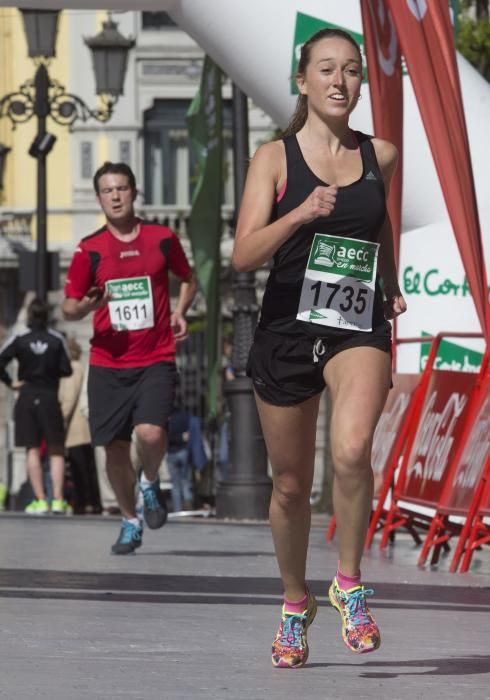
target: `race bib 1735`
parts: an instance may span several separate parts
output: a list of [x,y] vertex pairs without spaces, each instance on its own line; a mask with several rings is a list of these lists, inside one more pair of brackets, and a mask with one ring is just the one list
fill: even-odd
[[322,325],[361,331],[371,331],[374,300],[377,260],[379,244],[340,236],[334,236],[317,233],[314,237],[305,273],[297,315],[297,319]]

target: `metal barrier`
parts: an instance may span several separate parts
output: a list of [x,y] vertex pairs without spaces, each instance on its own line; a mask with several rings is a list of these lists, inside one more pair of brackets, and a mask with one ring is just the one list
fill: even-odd
[[[461,401],[456,407],[458,413],[456,423],[463,439],[466,434],[465,428],[470,422],[466,420],[469,406],[474,406],[475,388],[478,376],[461,372],[446,372],[442,370],[434,370],[438,349],[443,338],[483,338],[482,334],[447,332],[431,336],[397,339],[397,344],[420,343],[431,343],[431,348],[425,368],[420,375],[395,374],[393,381],[394,386],[388,398],[373,439],[372,461],[375,478],[375,497],[365,547],[370,548],[376,532],[383,530],[381,545],[383,549],[389,540],[393,540],[397,528],[403,527],[409,531],[417,544],[422,542],[417,528],[429,529],[432,517],[414,509],[400,507],[397,503],[401,500],[426,508],[437,508],[441,489],[445,483],[445,477],[452,466],[457,443],[451,433],[442,445],[446,450],[444,454],[436,454],[429,466],[439,478],[427,491],[427,484],[417,483],[408,471],[411,467],[415,472],[421,466],[415,459],[419,432],[427,431],[427,426],[420,425],[424,419],[424,408],[428,409],[427,398],[432,387],[440,392],[439,381],[443,373],[447,388],[449,382],[452,395],[457,387]],[[332,539],[336,528],[336,519],[333,515],[326,533],[327,541]],[[393,408],[398,403],[399,413],[393,416]],[[392,427],[391,432],[384,427],[391,421]],[[427,433],[423,449],[428,450]],[[436,460],[440,456],[443,460],[442,467]],[[431,407],[436,408],[437,393]],[[391,504],[387,509],[387,501],[391,494]],[[451,431],[456,427],[452,421]],[[447,547],[447,542],[440,545]]]
[[[399,473],[394,487],[392,502],[387,513],[380,546],[384,548],[398,527],[411,527],[415,533],[419,527],[428,531],[438,505],[447,476],[451,469],[459,443],[464,437],[475,395],[478,375],[434,369],[438,349],[443,338],[447,337],[466,338],[482,338],[482,334],[448,332],[417,339],[400,339],[399,342],[432,342],[429,357],[416,390],[408,434]],[[416,542],[422,542],[417,534]],[[447,541],[442,544],[447,549]]]
[[[460,536],[450,569],[452,572],[456,571],[476,510],[476,506],[481,496],[482,487],[481,483],[487,458],[490,452],[490,381],[488,357],[488,352],[484,358],[468,411],[469,415],[441,493],[440,498],[418,561],[419,565],[423,565],[432,549],[432,564],[437,563],[441,547],[456,535]],[[451,516],[465,517],[465,522],[463,526],[450,520]]]

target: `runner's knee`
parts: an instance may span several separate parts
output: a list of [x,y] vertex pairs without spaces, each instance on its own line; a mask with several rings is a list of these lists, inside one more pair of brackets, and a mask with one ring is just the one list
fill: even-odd
[[273,492],[275,501],[282,509],[288,509],[298,507],[309,501],[311,486],[310,480],[298,477],[295,475],[284,475],[286,476],[275,477],[273,483]]
[[139,443],[148,448],[161,446],[164,441],[166,433],[162,427],[148,424],[142,424],[135,427],[135,428]]
[[363,471],[367,468],[370,468],[370,458],[372,442],[372,437],[353,431],[351,434],[342,438],[333,439],[331,445],[332,454],[335,470],[337,476],[349,475]]

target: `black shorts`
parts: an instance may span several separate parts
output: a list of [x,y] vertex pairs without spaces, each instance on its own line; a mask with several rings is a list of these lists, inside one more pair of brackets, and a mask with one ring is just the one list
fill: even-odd
[[89,421],[93,446],[105,446],[116,440],[130,441],[134,426],[145,423],[166,427],[173,406],[177,376],[176,363],[162,362],[145,367],[125,369],[116,369],[90,365],[88,381]]
[[391,354],[391,324],[387,321],[368,332],[347,332],[341,336],[310,338],[306,335],[290,337],[257,327],[247,363],[247,375],[252,379],[255,390],[262,400],[270,404],[280,406],[288,406],[300,403],[323,391],[325,387],[323,372],[326,363],[333,357],[344,350],[356,347],[374,347]]
[[14,409],[15,435],[15,446],[29,448],[39,447],[44,439],[48,447],[63,447],[65,438],[64,423],[56,391],[43,390],[37,391],[31,387],[24,386],[21,390]]

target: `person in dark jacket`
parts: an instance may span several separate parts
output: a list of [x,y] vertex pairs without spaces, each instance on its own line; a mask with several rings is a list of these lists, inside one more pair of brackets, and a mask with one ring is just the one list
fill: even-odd
[[[48,328],[48,307],[42,300],[34,299],[29,305],[27,312],[27,330],[10,337],[0,349],[0,380],[14,391],[20,391],[14,408],[15,431],[15,443],[17,447],[25,447],[27,454],[27,471],[35,498],[25,509],[28,514],[45,515],[49,510],[43,479],[41,448],[45,443],[50,459],[50,470],[53,489],[51,513],[64,514],[70,509],[64,499],[64,424],[58,397],[59,379],[73,374],[69,354],[62,334]],[[14,382],[5,367],[15,358],[18,363],[18,380]]]

